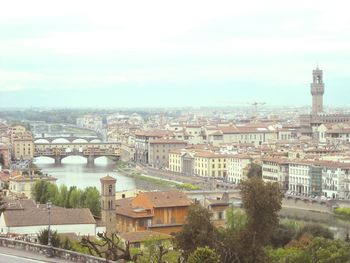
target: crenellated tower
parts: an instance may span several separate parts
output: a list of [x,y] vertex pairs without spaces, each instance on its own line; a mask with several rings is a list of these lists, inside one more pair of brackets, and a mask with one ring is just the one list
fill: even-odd
[[323,71],[321,70],[317,67],[313,72],[313,81],[310,86],[311,86],[312,102],[312,114],[316,114],[324,112],[323,111],[323,100],[324,90],[323,75]]

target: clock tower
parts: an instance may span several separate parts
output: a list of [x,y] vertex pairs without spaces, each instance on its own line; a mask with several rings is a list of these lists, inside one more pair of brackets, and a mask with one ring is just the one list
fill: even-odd
[[101,185],[101,209],[102,221],[106,227],[106,231],[107,235],[111,235],[114,232],[116,232],[116,193],[116,179],[108,175],[100,179]]

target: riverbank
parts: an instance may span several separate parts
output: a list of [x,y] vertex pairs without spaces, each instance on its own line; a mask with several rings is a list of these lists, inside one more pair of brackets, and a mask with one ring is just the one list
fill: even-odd
[[[134,179],[136,184],[142,182],[147,184],[149,188],[158,188],[155,190],[168,190],[172,189],[185,190],[200,190],[200,187],[194,185],[190,183],[186,183],[174,180],[166,179],[161,178],[147,174],[142,171],[138,170],[137,168],[133,168],[129,167],[127,163],[120,161],[118,161],[115,167],[114,171]],[[144,190],[144,186],[139,188]]]

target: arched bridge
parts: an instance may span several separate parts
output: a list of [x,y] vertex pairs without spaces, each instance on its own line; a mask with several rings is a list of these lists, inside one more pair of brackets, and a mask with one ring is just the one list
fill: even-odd
[[38,157],[43,156],[54,158],[56,164],[60,164],[63,158],[74,155],[78,156],[82,156],[87,158],[88,164],[93,164],[95,159],[102,156],[109,156],[119,158],[121,153],[120,148],[120,143],[107,143],[107,142],[101,143],[35,143],[34,152],[34,157]]
[[79,135],[69,134],[67,135],[48,136],[44,136],[46,135],[40,137],[38,136],[35,137],[34,140],[35,143],[40,140],[41,142],[44,140],[48,143],[53,143],[53,141],[58,140],[64,139],[70,143],[73,143],[78,140],[80,141],[83,140],[88,143],[93,142],[101,142],[102,140],[103,139],[97,136],[87,136]]

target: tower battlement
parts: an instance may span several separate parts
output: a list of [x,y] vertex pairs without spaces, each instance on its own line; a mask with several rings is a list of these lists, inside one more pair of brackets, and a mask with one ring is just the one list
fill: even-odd
[[323,112],[323,100],[324,90],[323,75],[323,71],[321,70],[317,67],[313,72],[313,81],[310,85],[312,97],[312,113],[314,114],[318,114]]

